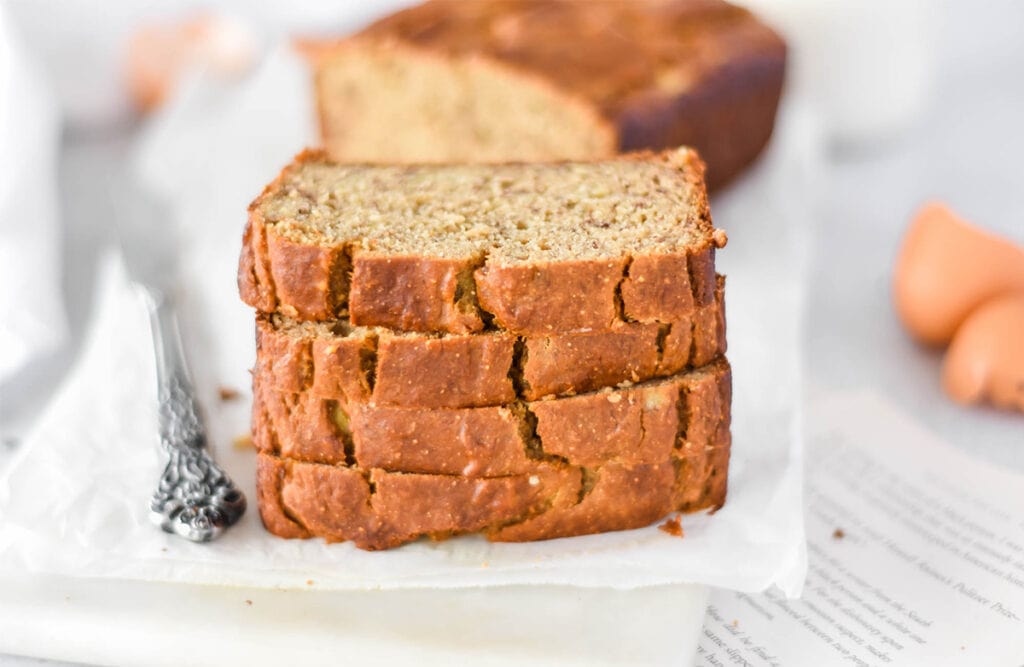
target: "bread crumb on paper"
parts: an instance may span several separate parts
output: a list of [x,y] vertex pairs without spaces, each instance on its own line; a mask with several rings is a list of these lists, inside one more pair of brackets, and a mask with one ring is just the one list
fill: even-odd
[[222,385],[218,387],[218,395],[221,401],[227,402],[235,400],[240,397],[240,392],[234,388]]
[[659,527],[660,530],[672,536],[681,538],[685,535],[681,525],[681,515],[677,515],[675,517],[667,518]]

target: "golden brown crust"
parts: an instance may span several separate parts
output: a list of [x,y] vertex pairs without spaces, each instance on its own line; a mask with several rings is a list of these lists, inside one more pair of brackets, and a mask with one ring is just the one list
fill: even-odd
[[530,400],[588,392],[626,382],[639,382],[673,374],[708,363],[725,351],[724,281],[720,281],[713,304],[697,308],[688,318],[668,324],[621,322],[604,332],[584,332],[518,337],[503,332],[442,336],[398,335],[382,330],[360,330],[354,333],[344,320],[332,324],[349,333],[301,332],[276,324],[273,317],[257,315],[257,361],[254,374],[263,383],[285,393],[307,392],[347,404],[361,402],[411,407],[450,408],[508,404],[518,397],[512,377],[520,382],[518,399]]
[[687,381],[683,386],[680,404],[680,423],[683,427],[680,436],[680,448],[684,450],[689,449],[685,444],[689,442],[696,446],[708,443],[717,442],[720,438],[719,430],[723,424],[729,425],[731,398],[731,369],[723,358],[710,365],[687,373]]
[[[522,396],[529,401],[549,396],[586,392],[628,381],[636,382],[676,372],[687,365],[689,357],[689,344],[680,352],[683,356],[682,365],[670,370],[660,365],[659,342],[660,328],[659,324],[619,323],[608,332],[585,332],[525,337],[524,342],[524,353],[519,362],[523,383]],[[688,332],[691,323],[687,320],[682,325]]]
[[695,306],[699,307],[711,304],[714,300],[715,291],[717,284],[717,275],[715,271],[715,247],[710,247],[704,252],[690,254],[689,259],[689,278],[693,290]]
[[[340,339],[326,339],[315,338],[309,343],[312,355],[312,363],[306,367],[308,375],[312,376],[311,381],[305,385],[312,393],[323,396],[334,397],[344,404],[369,401],[375,390],[373,383],[376,376],[376,368],[368,367],[368,361],[377,357],[379,341],[371,336]],[[265,357],[257,347],[257,368],[262,367]],[[269,356],[272,364],[276,357]]]
[[479,332],[483,327],[483,321],[477,311],[460,303],[457,297],[460,277],[472,270],[477,260],[470,258],[457,260],[436,258],[383,255],[358,250],[353,256],[352,286],[349,305],[352,322],[357,325],[388,327],[403,331],[444,331],[456,333]]
[[505,404],[515,400],[516,394],[509,373],[512,363],[516,338],[506,333],[429,338],[383,335],[378,340],[373,399],[379,404],[446,408]]
[[281,461],[280,500],[282,513],[293,518],[295,523],[303,526],[313,535],[324,538],[329,542],[349,540],[364,548],[371,548],[381,531],[369,502],[371,489],[368,479],[361,471],[355,469],[289,461]]
[[364,356],[375,351],[375,339],[363,336],[341,336],[326,338],[307,336],[290,336],[277,330],[270,317],[258,314],[256,322],[256,342],[257,356],[254,375],[266,379],[278,390],[287,393],[311,392],[317,395],[335,398],[347,404],[369,400],[371,395],[368,376],[364,369]]
[[256,480],[257,502],[262,522],[268,531],[283,538],[308,538],[313,536],[311,532],[286,513],[281,494],[287,465],[279,458],[259,454],[256,463]]
[[616,290],[622,279],[627,258],[612,261],[577,261],[507,266],[486,264],[474,273],[480,307],[492,315],[496,324],[503,329],[523,334],[543,334],[584,330],[606,331],[619,319],[616,307]]
[[313,320],[331,319],[343,312],[345,290],[336,290],[341,275],[343,283],[349,262],[345,248],[314,245],[299,243],[282,237],[271,230],[266,230],[268,260],[279,311],[290,317]]
[[481,477],[526,474],[536,468],[538,462],[527,455],[528,448],[521,416],[506,407],[495,407],[454,410],[423,410],[389,407],[357,408],[352,415],[352,433],[354,458],[361,466],[396,471]]
[[662,326],[660,332],[662,340],[661,347],[662,352],[659,367],[660,371],[667,374],[681,371],[691,366],[693,326],[692,321],[684,321]]
[[695,367],[702,367],[725,353],[727,347],[725,319],[726,315],[725,300],[725,277],[719,276],[716,281],[714,292],[714,303],[697,308],[693,321],[693,332],[691,337],[692,347],[689,363]]
[[338,464],[348,463],[400,472],[485,476],[521,474],[529,470],[532,462],[557,457],[574,465],[597,466],[613,461],[630,465],[664,462],[676,449],[685,453],[690,449],[679,440],[704,444],[714,442],[728,405],[723,403],[721,385],[730,381],[727,363],[723,359],[701,369],[631,387],[593,392],[571,397],[501,406],[449,409],[409,408],[363,404],[346,405],[308,393],[285,394],[254,380],[253,436],[256,449],[298,460]]
[[638,528],[646,526],[660,519],[672,510],[672,493],[675,474],[672,462],[667,460],[662,463],[631,466],[620,464],[609,464],[592,473],[595,477],[592,489],[576,504],[568,507],[552,509],[529,519],[489,532],[488,539],[500,542],[516,542],[540,540]]
[[586,394],[579,396],[532,403],[528,406],[537,419],[536,432],[545,453],[563,458],[573,464],[594,468],[612,460],[629,465],[658,463],[667,460],[672,452],[678,429],[678,405],[681,387],[686,381],[683,376],[669,380],[631,388]]
[[621,285],[621,294],[624,316],[632,321],[647,322],[670,322],[690,318],[695,308],[694,293],[689,281],[689,258],[684,253],[675,255],[643,256],[634,258],[628,269],[628,275]]
[[690,512],[705,509],[716,510],[724,504],[727,491],[727,476],[731,445],[731,416],[732,386],[731,369],[721,361],[708,370],[695,373],[690,384],[684,388],[680,408],[681,422],[686,424],[677,442],[676,463],[676,482],[673,501],[677,510]]
[[241,299],[261,313],[280,312],[292,317],[314,320],[332,319],[342,314],[347,305],[349,264],[348,248],[298,243],[281,237],[268,227],[260,209],[261,201],[279,189],[290,172],[302,163],[327,159],[322,151],[307,149],[298,154],[261,193],[249,206],[247,223],[244,233],[238,273],[238,285]]
[[[298,393],[306,390],[311,386],[315,368],[323,368],[319,365],[314,366],[312,356],[313,339],[292,337],[277,332],[269,316],[258,314],[256,318],[255,334],[256,348],[256,365],[253,371],[254,376],[273,378],[272,383],[278,390],[290,393]],[[354,375],[355,368],[345,364],[344,356],[353,356],[360,343],[357,339],[345,338],[338,340],[336,347],[346,350],[337,355],[342,375]]]
[[253,387],[253,404],[252,427],[253,443],[257,450],[274,453],[284,457],[302,461],[333,463],[345,463],[351,459],[352,440],[349,412],[334,400],[312,400],[309,393],[287,394],[269,390],[256,382]]
[[376,487],[373,506],[389,534],[387,547],[421,535],[443,538],[453,534],[476,532],[517,521],[542,512],[553,506],[560,507],[575,501],[580,492],[581,476],[579,469],[562,466],[541,465],[532,474],[507,477],[473,479],[427,475],[403,475],[374,470],[371,477]]
[[357,334],[323,336],[290,334],[276,327],[272,318],[260,315],[257,319],[257,359],[254,375],[279,391],[294,393],[307,391],[318,396],[337,399],[345,404],[374,401],[379,404],[439,408],[505,404],[517,398],[508,372],[512,365],[515,338],[506,334],[491,334],[442,337],[411,337],[382,332],[361,331]]
[[259,215],[256,220],[250,206],[249,220],[245,228],[237,278],[239,292],[243,301],[260,312],[273,312],[277,307],[277,300],[268,265],[269,252],[266,246],[265,228]]

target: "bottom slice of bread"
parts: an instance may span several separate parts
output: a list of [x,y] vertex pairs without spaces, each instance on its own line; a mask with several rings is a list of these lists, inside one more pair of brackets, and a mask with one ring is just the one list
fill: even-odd
[[667,457],[657,461],[636,463],[619,451],[598,465],[580,465],[569,458],[548,456],[529,460],[527,467],[514,474],[478,476],[408,472],[297,460],[267,451],[258,454],[258,504],[264,524],[273,534],[290,538],[322,537],[329,541],[351,541],[362,549],[385,549],[423,537],[441,539],[455,534],[479,532],[496,541],[528,541],[644,527],[673,511],[690,512],[721,507],[725,500],[731,439],[730,430],[731,385],[728,364],[723,360],[695,372],[705,377],[680,404],[682,426]]
[[706,464],[695,468],[679,457],[660,464],[626,465],[611,463],[592,471],[575,466],[540,464],[534,474],[503,477],[479,478],[387,472],[288,460],[265,454],[258,454],[258,503],[262,519],[269,532],[288,538],[323,537],[329,542],[351,541],[359,548],[370,550],[387,549],[423,537],[442,539],[458,534],[480,532],[493,541],[523,542],[644,527],[672,512],[720,508],[725,501],[729,448],[719,446]]

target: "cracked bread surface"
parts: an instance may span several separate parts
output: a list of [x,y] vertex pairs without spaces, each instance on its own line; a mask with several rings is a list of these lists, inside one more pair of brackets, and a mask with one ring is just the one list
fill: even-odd
[[347,40],[303,44],[313,63],[322,137],[330,152],[342,160],[399,162],[576,159],[603,157],[616,151],[689,145],[697,147],[708,161],[713,186],[729,181],[757,156],[771,135],[784,77],[786,49],[782,39],[747,11],[717,0],[672,0],[653,2],[560,2],[549,0],[432,0],[385,17]]
[[591,489],[575,504],[551,508],[522,521],[506,525],[491,532],[488,537],[493,541],[506,542],[529,541],[620,530],[645,526],[659,520],[674,509],[672,502],[675,474],[673,463],[667,460],[660,463],[625,466],[621,464],[609,464],[595,470]]
[[386,549],[424,536],[437,539],[468,532],[481,532],[493,541],[527,541],[636,528],[651,524],[673,510],[689,512],[721,507],[725,500],[729,450],[729,408],[731,393],[728,368],[723,361],[701,370],[672,411],[703,422],[675,427],[675,442],[664,459],[639,464],[628,456],[585,467],[555,457],[547,460],[527,457],[530,465],[513,473],[476,476],[391,472],[377,468],[298,461],[266,451],[258,453],[257,496],[262,520],[270,532],[288,538],[322,537],[330,541],[350,540],[363,549]]
[[434,335],[396,332],[387,329],[351,326],[346,319],[320,323],[295,321],[281,316],[257,315],[257,359],[254,374],[271,387],[286,393],[308,392],[347,403],[360,402],[411,407],[448,408],[500,405],[519,399],[536,400],[550,396],[568,395],[675,374],[687,368],[702,366],[725,353],[724,278],[719,275],[713,303],[697,309],[691,318],[667,324],[630,322],[618,324],[608,331],[519,336],[503,332]]
[[354,326],[381,326],[403,331],[470,333],[489,328],[529,334],[608,330],[620,322],[671,322],[692,316],[694,309],[714,301],[714,251],[726,243],[725,233],[713,227],[708,209],[701,162],[692,150],[678,149],[659,153],[637,153],[594,162],[534,164],[377,166],[332,164],[321,152],[302,153],[251,206],[239,268],[241,298],[262,313],[280,313],[300,320],[330,320],[347,315]]
[[722,439],[716,431],[723,422],[727,429],[729,404],[720,398],[731,384],[731,370],[723,358],[701,369],[625,388],[602,390],[576,396],[499,406],[450,409],[406,408],[361,404],[347,405],[307,393],[285,394],[257,382],[254,386],[253,438],[256,449],[292,459],[333,464],[350,464],[393,471],[474,476],[512,475],[527,472],[535,461],[561,460],[576,465],[593,466],[613,461],[632,465],[663,462],[675,449],[685,453],[693,446],[699,455],[701,443]]
[[564,466],[539,466],[529,475],[483,478],[395,473],[292,461],[260,453],[257,462],[257,493],[262,521],[270,531],[282,537],[324,537],[328,542],[351,541],[359,548],[371,550],[386,549],[424,536],[439,539],[455,534],[480,531],[517,522],[548,509],[573,502],[578,496],[581,483],[580,470]]

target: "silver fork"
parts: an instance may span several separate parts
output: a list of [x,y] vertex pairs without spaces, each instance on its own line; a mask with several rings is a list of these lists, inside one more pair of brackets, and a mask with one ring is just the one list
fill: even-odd
[[246,508],[245,496],[208,453],[206,434],[184,352],[169,286],[175,274],[176,245],[167,238],[173,229],[166,219],[165,208],[137,186],[125,189],[124,183],[134,184],[131,178],[122,178],[115,201],[119,210],[116,228],[131,279],[142,296],[148,310],[154,347],[158,387],[160,444],[169,458],[150,503],[150,519],[164,530],[197,542],[207,542],[217,537],[243,515]]

